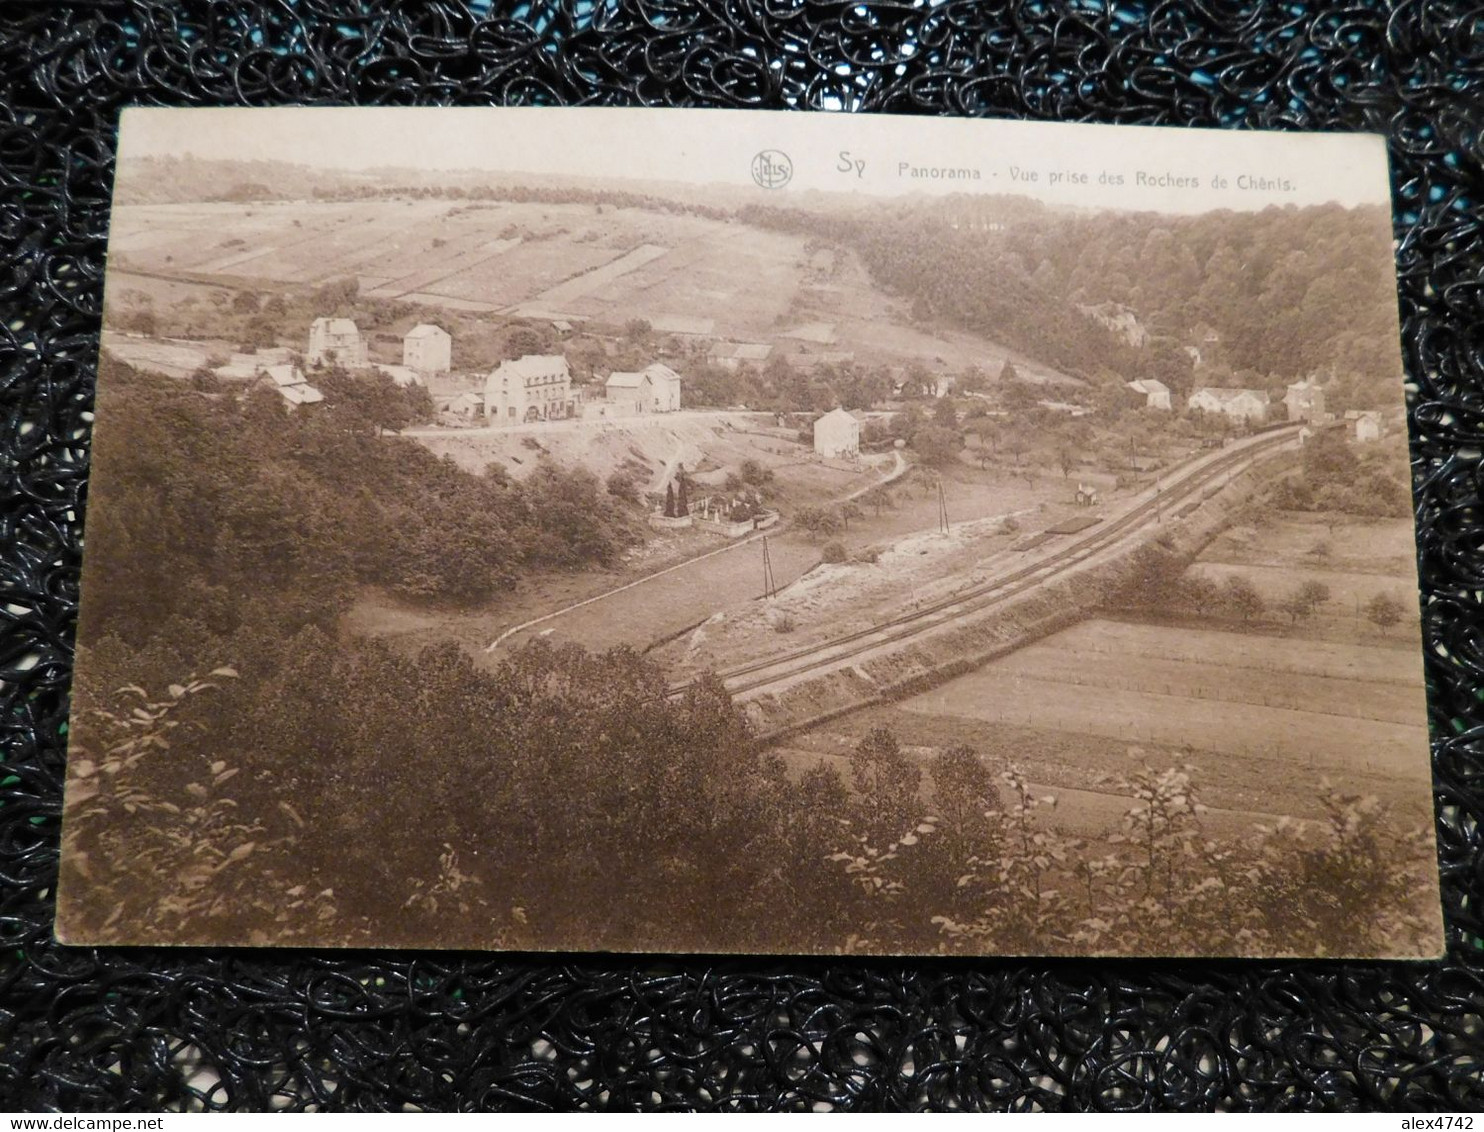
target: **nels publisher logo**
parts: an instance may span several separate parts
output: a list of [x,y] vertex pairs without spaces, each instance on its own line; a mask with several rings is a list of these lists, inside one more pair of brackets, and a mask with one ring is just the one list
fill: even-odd
[[788,155],[778,150],[769,149],[761,151],[751,160],[751,175],[757,184],[766,189],[780,189],[792,179],[793,165]]

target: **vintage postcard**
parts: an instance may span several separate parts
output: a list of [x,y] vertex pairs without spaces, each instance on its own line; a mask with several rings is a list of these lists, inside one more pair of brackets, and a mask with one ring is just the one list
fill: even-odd
[[1442,947],[1386,155],[1382,139],[767,112],[590,109],[129,109],[122,122],[107,272],[56,932],[67,943],[784,953],[1430,957]]

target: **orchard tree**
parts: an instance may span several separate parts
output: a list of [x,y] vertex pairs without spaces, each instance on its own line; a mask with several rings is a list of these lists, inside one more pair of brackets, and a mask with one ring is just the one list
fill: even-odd
[[1222,591],[1222,598],[1230,610],[1242,621],[1250,621],[1260,617],[1265,609],[1265,602],[1253,584],[1245,576],[1233,575],[1227,578]]
[[1405,612],[1401,602],[1391,595],[1385,592],[1376,594],[1365,607],[1365,613],[1368,619],[1384,633],[1388,631],[1402,620]]
[[1312,580],[1301,583],[1277,606],[1280,610],[1290,616],[1291,622],[1295,624],[1300,620],[1305,620],[1313,616],[1330,598],[1329,588],[1323,583]]
[[842,527],[842,519],[833,509],[813,505],[802,508],[797,514],[796,519],[800,526],[814,536],[824,536],[837,533]]

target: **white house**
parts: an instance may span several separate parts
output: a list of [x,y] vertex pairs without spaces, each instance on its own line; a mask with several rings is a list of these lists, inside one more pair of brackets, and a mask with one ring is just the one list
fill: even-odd
[[1293,421],[1297,420],[1312,421],[1322,418],[1325,413],[1325,397],[1322,387],[1314,380],[1308,379],[1287,386],[1283,402],[1287,409],[1287,419]]
[[1359,443],[1377,442],[1382,436],[1384,431],[1381,412],[1375,411],[1366,411],[1350,410],[1345,413],[1346,428],[1350,437]]
[[570,417],[574,409],[570,370],[565,357],[558,355],[528,355],[503,362],[487,377],[484,394],[485,418],[492,424],[510,424]]
[[828,458],[854,457],[859,454],[860,422],[848,412],[839,407],[815,420],[813,428],[814,449],[817,453]]
[[681,402],[681,378],[671,368],[661,363],[653,363],[640,372],[612,372],[605,383],[605,396],[608,401],[634,404],[638,412],[671,412],[679,409]]
[[403,365],[413,371],[426,374],[447,373],[451,367],[451,335],[434,324],[420,323],[412,328],[403,338]]
[[287,404],[293,409],[301,405],[318,403],[324,400],[323,393],[308,384],[302,371],[292,364],[270,365],[263,371],[264,375]]
[[1268,407],[1268,396],[1261,390],[1243,389],[1211,388],[1199,388],[1191,394],[1187,403],[1189,410],[1223,415],[1234,422],[1245,423],[1262,423],[1266,418]]
[[1166,385],[1156,379],[1142,379],[1127,382],[1126,387],[1134,393],[1145,398],[1145,409],[1171,411],[1172,407],[1170,390]]
[[311,325],[306,360],[312,364],[333,363],[349,368],[361,368],[366,366],[368,361],[366,344],[352,319],[320,317],[314,320]]

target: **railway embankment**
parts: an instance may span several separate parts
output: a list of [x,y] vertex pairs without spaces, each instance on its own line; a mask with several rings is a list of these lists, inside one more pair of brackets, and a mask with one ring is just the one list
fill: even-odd
[[1181,502],[1113,546],[1067,568],[1042,583],[986,607],[949,618],[931,630],[857,654],[847,660],[735,694],[759,734],[774,741],[874,704],[902,699],[944,683],[1102,611],[1127,574],[1131,557],[1142,547],[1156,541],[1183,560],[1192,560],[1231,523],[1268,481],[1293,467],[1297,453],[1287,449],[1251,464],[1238,477],[1216,482]]

